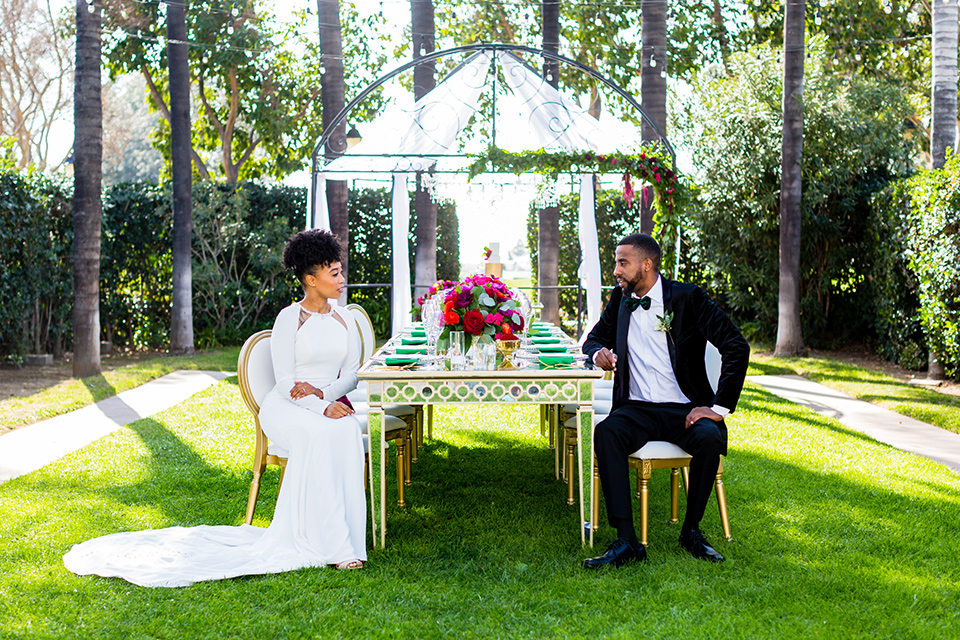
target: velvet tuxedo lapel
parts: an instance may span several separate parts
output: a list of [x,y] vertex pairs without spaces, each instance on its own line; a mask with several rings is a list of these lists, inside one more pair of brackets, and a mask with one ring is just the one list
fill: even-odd
[[631,312],[629,307],[624,303],[628,296],[622,295],[620,302],[617,323],[616,339],[617,371],[619,378],[619,394],[624,399],[628,398],[629,380],[629,361],[627,347],[627,339]]
[[673,298],[673,281],[662,276],[661,275],[664,310],[664,318],[669,314],[674,314],[671,331],[666,334],[668,348],[671,364],[676,375],[677,369],[676,343],[672,336],[673,328],[679,326],[679,319],[674,311]]

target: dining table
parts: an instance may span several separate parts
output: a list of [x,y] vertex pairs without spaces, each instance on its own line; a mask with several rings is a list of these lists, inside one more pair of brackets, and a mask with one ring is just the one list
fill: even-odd
[[[451,368],[449,358],[428,341],[421,329],[414,325],[391,337],[359,370],[358,378],[367,384],[369,455],[368,475],[371,527],[374,546],[385,547],[387,534],[386,441],[383,426],[386,406],[394,404],[414,405],[424,409],[432,421],[432,406],[446,404],[487,405],[496,407],[501,404],[539,406],[544,433],[549,429],[552,443],[555,434],[558,450],[561,442],[570,440],[559,437],[560,427],[558,420],[561,406],[576,406],[575,456],[577,497],[570,498],[579,517],[572,518],[571,528],[576,527],[582,544],[592,546],[595,527],[587,522],[596,496],[590,495],[594,473],[593,413],[594,385],[605,373],[586,360],[575,341],[553,324],[533,324],[521,338],[520,347],[505,366],[499,356],[495,364],[481,359]],[[556,455],[558,469],[563,463],[559,451]]]

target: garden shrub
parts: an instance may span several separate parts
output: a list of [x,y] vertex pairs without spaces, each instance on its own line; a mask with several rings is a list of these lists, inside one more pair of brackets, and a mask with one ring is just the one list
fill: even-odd
[[[835,75],[827,70],[823,41],[812,40],[805,66],[803,176],[801,260],[801,316],[805,341],[812,346],[825,346],[849,337],[875,336],[876,292],[870,280],[879,248],[887,246],[891,229],[871,203],[873,195],[910,170],[913,148],[902,135],[902,122],[913,110],[897,89],[866,78]],[[691,205],[686,223],[687,271],[702,278],[699,282],[755,336],[771,340],[776,333],[778,312],[780,157],[782,118],[782,73],[776,50],[762,48],[732,56],[727,75],[697,81],[682,136],[692,143],[700,188],[699,205]]]
[[18,363],[27,352],[52,353],[59,357],[72,341],[71,323],[72,309],[72,209],[69,189],[61,180],[35,171],[18,171],[10,161],[0,157],[0,359]]
[[906,181],[907,201],[907,260],[919,283],[920,317],[928,344],[943,365],[947,375],[960,378],[960,156],[954,154],[948,157],[943,169],[922,171]]

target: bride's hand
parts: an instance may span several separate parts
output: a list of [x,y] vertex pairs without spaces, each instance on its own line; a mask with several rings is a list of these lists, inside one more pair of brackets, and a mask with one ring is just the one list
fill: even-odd
[[291,399],[295,401],[310,395],[315,395],[323,400],[323,392],[319,389],[308,383],[304,382],[295,382],[295,383],[290,392]]
[[355,412],[342,402],[336,401],[328,406],[324,411],[324,415],[330,418],[337,419],[354,413]]

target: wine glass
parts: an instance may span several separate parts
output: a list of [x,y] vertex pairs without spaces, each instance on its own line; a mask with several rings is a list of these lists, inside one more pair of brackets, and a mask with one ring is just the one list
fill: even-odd
[[422,309],[422,316],[424,328],[428,342],[428,347],[435,349],[437,339],[442,329],[440,322],[440,306],[436,295],[424,302]]

